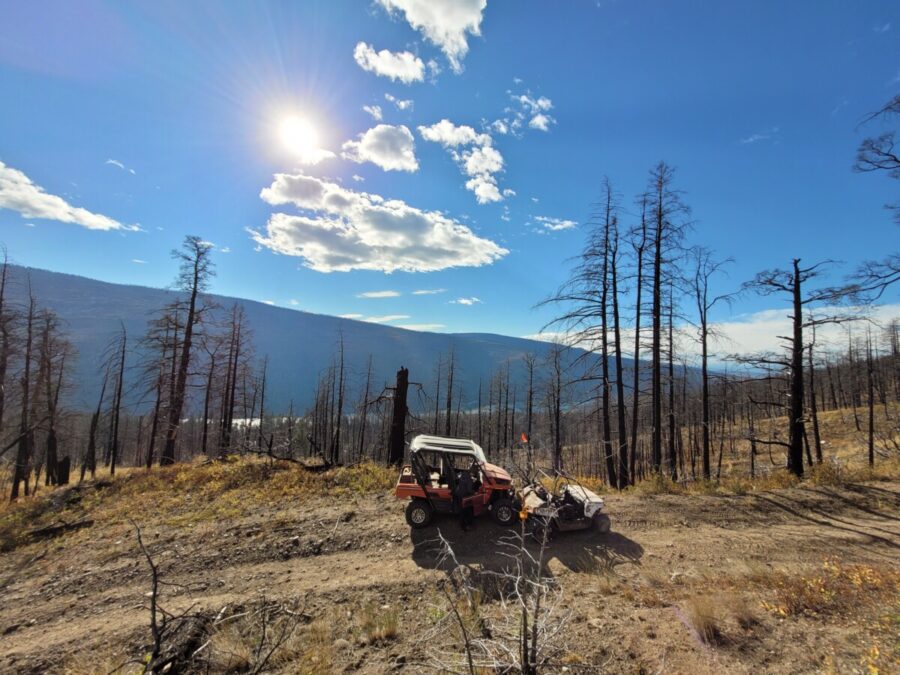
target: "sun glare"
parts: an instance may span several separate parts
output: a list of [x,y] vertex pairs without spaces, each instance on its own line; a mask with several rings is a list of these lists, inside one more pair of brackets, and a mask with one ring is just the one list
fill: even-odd
[[283,120],[280,127],[280,136],[283,144],[290,151],[301,157],[305,157],[315,153],[318,148],[318,134],[308,120],[295,116],[290,116]]

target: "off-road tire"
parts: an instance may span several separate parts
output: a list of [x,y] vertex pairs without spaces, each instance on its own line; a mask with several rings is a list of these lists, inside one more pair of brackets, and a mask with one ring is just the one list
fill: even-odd
[[609,516],[603,513],[596,513],[592,519],[592,529],[598,533],[605,534],[609,532],[611,528],[611,522]]
[[495,522],[503,526],[509,526],[515,523],[518,518],[518,513],[513,503],[510,499],[502,498],[494,502],[491,507],[491,514]]
[[427,527],[431,522],[433,518],[433,510],[430,504],[426,501],[422,499],[412,499],[407,507],[405,514],[406,520],[410,527],[414,529],[421,529]]

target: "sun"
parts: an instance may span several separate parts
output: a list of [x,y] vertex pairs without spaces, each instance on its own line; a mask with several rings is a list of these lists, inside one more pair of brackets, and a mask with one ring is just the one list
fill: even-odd
[[308,120],[297,116],[290,116],[283,119],[280,126],[280,138],[286,149],[300,157],[308,157],[317,153],[319,139],[316,130]]

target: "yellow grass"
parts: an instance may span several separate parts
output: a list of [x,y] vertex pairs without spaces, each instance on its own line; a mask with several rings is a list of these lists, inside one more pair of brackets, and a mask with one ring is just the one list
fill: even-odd
[[8,550],[22,543],[26,530],[61,521],[72,522],[87,514],[96,521],[125,523],[130,517],[145,523],[149,519],[157,518],[170,525],[196,525],[216,519],[245,516],[253,509],[266,506],[276,508],[288,502],[296,504],[312,496],[327,494],[342,496],[369,494],[390,489],[396,481],[396,470],[367,462],[347,468],[337,468],[321,473],[312,473],[295,464],[242,457],[233,457],[221,462],[178,464],[170,467],[124,471],[85,484],[83,489],[68,487],[40,493],[37,497],[23,498],[12,504],[4,503],[0,510],[0,550]]

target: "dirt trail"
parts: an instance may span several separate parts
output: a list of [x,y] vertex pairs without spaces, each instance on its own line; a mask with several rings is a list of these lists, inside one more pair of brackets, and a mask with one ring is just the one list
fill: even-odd
[[[610,593],[597,577],[584,574],[587,562],[602,560],[624,587],[642,589],[648,580],[703,582],[715,589],[718,577],[743,575],[755,569],[809,569],[834,554],[846,561],[896,566],[900,560],[900,483],[880,483],[862,486],[797,489],[742,496],[609,496],[606,504],[614,525],[611,534],[571,533],[555,540],[547,568],[570,594],[575,615],[571,638],[593,644],[592,657],[598,670],[695,672],[814,671],[817,662],[802,660],[802,645],[812,640],[797,629],[797,654],[774,647],[775,638],[760,639],[739,654],[712,650],[696,642],[671,605],[652,606]],[[323,499],[272,514],[261,510],[241,520],[174,528],[143,522],[142,529],[166,582],[165,604],[172,612],[194,605],[213,612],[265,596],[307,595],[318,609],[367,601],[404,603],[401,637],[390,653],[416,652],[412,641],[424,609],[416,605],[443,575],[432,543],[439,529],[451,542],[460,563],[490,568],[504,564],[497,545],[504,531],[483,518],[474,533],[463,536],[453,520],[439,520],[433,528],[410,532],[403,518],[403,505],[386,494],[336,508]],[[128,524],[119,522],[91,528],[0,555],[0,672],[40,672],[65,655],[116,640],[146,640],[148,573]],[[378,672],[387,667],[371,650],[362,671]],[[338,670],[361,665],[359,659],[348,659]],[[406,671],[419,670],[410,657]]]

